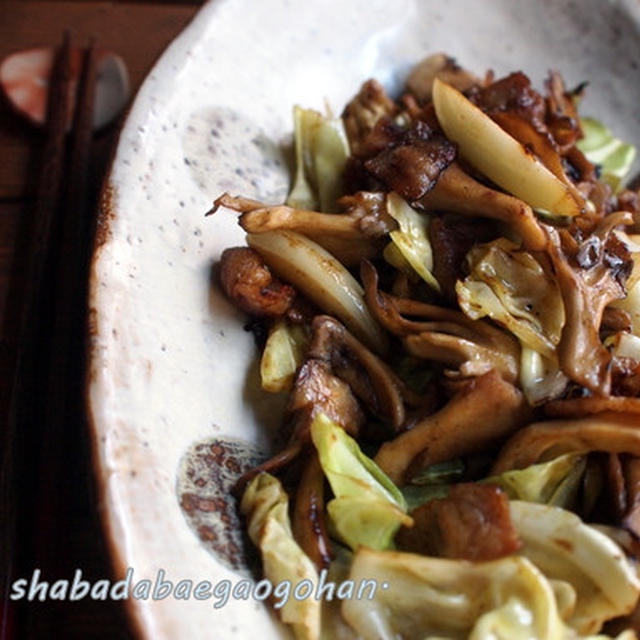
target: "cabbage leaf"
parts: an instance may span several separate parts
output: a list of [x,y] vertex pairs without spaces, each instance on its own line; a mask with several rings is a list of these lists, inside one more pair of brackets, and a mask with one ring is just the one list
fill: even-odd
[[315,210],[319,207],[321,211],[328,212],[335,211],[336,201],[342,193],[342,177],[346,161],[350,154],[349,144],[342,119],[326,117],[314,110],[295,106],[293,115],[294,119],[294,131],[296,168],[293,186],[287,201],[288,205],[301,209]]
[[[401,552],[379,551],[361,548],[354,555],[349,578],[358,584],[375,576],[377,589],[371,598],[349,599],[342,602],[343,616],[363,640],[438,640],[447,639],[494,640],[523,640],[540,639],[551,640],[606,639],[604,635],[583,635],[567,624],[563,617],[571,612],[576,600],[570,586],[547,578],[528,558],[516,555],[489,562],[474,562],[436,558]],[[630,630],[619,635],[618,640],[630,640],[636,636]]]
[[[406,261],[421,278],[435,290],[440,291],[440,286],[433,274],[433,257],[431,245],[428,236],[429,217],[425,214],[416,212],[401,196],[394,192],[390,192],[387,196],[387,212],[399,224],[399,229],[389,233],[390,238]],[[393,259],[393,253],[387,250],[387,258]]]
[[361,548],[355,553],[349,578],[357,584],[376,576],[377,588],[372,599],[351,599],[343,601],[342,611],[345,618],[364,640],[434,640],[444,638],[480,640],[529,640],[533,638],[567,640],[581,637],[562,620],[556,599],[558,590],[526,557],[512,556],[489,562],[474,562],[436,558],[401,552],[382,552]]
[[[261,473],[250,482],[245,491],[241,503],[241,510],[247,519],[249,536],[255,545],[260,549],[265,577],[274,585],[287,580],[296,585],[303,580],[309,580],[315,586],[319,580],[315,567],[309,558],[297,544],[292,533],[288,512],[288,497],[278,479],[267,473]],[[312,597],[299,600],[293,597],[286,600],[280,610],[281,619],[292,626],[297,640],[316,640],[320,639],[321,615],[321,602]]]
[[262,355],[260,365],[261,385],[264,390],[271,392],[278,392],[290,390],[293,383],[294,376],[298,368],[303,362],[309,339],[302,325],[295,325],[283,319],[279,319],[275,323],[269,333]]
[[524,469],[506,471],[499,475],[488,478],[482,482],[497,485],[512,499],[567,508],[573,499],[578,488],[586,466],[586,457],[575,454],[564,454],[548,462],[532,465]]
[[390,548],[395,533],[401,525],[410,526],[414,521],[406,514],[407,504],[401,492],[376,464],[361,451],[357,443],[341,428],[321,413],[315,417],[311,426],[311,437],[318,452],[320,463],[335,496],[327,505],[331,526],[336,536],[354,550],[363,545],[376,549]]
[[602,180],[609,184],[616,192],[630,171],[636,156],[636,148],[632,145],[616,138],[608,128],[597,120],[592,118],[581,118],[580,122],[584,137],[576,145],[584,154],[590,162],[600,166],[602,171],[601,176]]
[[563,589],[572,588],[575,592],[575,609],[569,612],[567,623],[580,634],[597,633],[605,621],[630,613],[636,606],[640,592],[640,583],[636,571],[619,546],[604,534],[586,524],[576,515],[561,508],[521,501],[510,501],[511,519],[524,545],[519,554],[527,558],[549,579],[564,584]]
[[336,201],[343,193],[343,175],[346,162],[350,154],[349,144],[342,118],[323,118],[316,132],[313,151],[314,161],[314,172],[320,203],[321,211],[335,211]]
[[532,255],[505,238],[500,238],[492,242],[474,247],[467,255],[470,273],[466,280],[457,282],[456,289],[460,306],[466,315],[472,319],[478,319],[487,316],[513,333],[524,344],[547,358],[555,359],[555,347],[559,344],[565,320],[565,311],[562,296],[555,281]]
[[394,267],[406,275],[410,280],[415,282],[419,280],[419,276],[404,256],[396,244],[392,241],[386,245],[383,251],[383,257],[387,263]]

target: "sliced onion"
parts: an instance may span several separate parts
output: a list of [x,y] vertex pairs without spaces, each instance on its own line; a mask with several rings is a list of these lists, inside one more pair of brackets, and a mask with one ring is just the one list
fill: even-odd
[[355,336],[377,352],[382,353],[386,350],[387,342],[385,334],[370,313],[365,302],[363,288],[339,261],[319,245],[301,234],[291,231],[280,230],[247,235],[247,243],[261,255],[269,267],[285,280],[293,285],[323,310],[338,317]]
[[544,357],[538,352],[522,344],[521,352],[520,383],[528,403],[532,406],[537,406],[555,399],[561,396],[569,380],[562,372],[556,363]]
[[559,216],[574,216],[580,213],[582,203],[578,203],[564,184],[518,142],[456,89],[436,78],[433,89],[433,98],[437,118],[447,137],[458,145],[461,155],[496,184],[536,209],[541,209]]

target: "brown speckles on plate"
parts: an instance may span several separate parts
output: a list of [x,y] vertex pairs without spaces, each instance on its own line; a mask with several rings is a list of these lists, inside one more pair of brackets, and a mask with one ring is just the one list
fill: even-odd
[[[221,191],[241,192],[257,199],[280,201],[287,195],[282,189],[287,182],[277,178],[285,174],[285,162],[282,149],[276,140],[267,136],[253,120],[244,114],[226,107],[212,107],[193,113],[183,135],[183,159],[195,182],[208,198]],[[280,185],[274,193],[274,184]]]
[[230,569],[243,572],[247,571],[250,564],[242,526],[238,513],[236,498],[230,492],[237,479],[246,471],[265,459],[257,447],[243,441],[228,439],[211,439],[193,445],[182,457],[178,474],[177,489],[178,499],[183,515],[204,546],[223,564]]
[[101,194],[94,243],[94,250],[98,249],[103,245],[107,243],[110,238],[110,226],[112,222],[116,217],[116,207],[115,202],[117,195],[116,188],[111,181],[108,181],[103,188]]

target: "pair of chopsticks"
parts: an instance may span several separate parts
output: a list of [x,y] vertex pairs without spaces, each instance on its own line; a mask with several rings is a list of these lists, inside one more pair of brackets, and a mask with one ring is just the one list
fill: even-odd
[[[55,539],[56,517],[60,503],[62,478],[72,470],[62,468],[65,441],[69,442],[70,410],[82,393],[78,386],[83,358],[88,250],[92,229],[89,211],[88,169],[90,164],[97,61],[94,41],[84,52],[77,91],[73,92],[71,35],[66,32],[57,53],[50,79],[45,140],[41,153],[41,167],[32,210],[26,211],[28,228],[23,271],[24,288],[19,298],[9,300],[17,337],[12,379],[7,384],[5,448],[0,465],[0,555],[0,573],[5,575],[0,596],[0,640],[10,639],[12,613],[9,591],[20,570],[31,572],[46,553],[50,554],[61,541]],[[70,111],[73,116],[70,132],[68,126]]]

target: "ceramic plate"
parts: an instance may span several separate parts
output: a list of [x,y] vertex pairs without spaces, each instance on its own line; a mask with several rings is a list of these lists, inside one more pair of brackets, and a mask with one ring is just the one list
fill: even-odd
[[[326,99],[337,113],[365,79],[375,76],[392,92],[398,89],[412,64],[431,52],[446,51],[479,75],[491,67],[499,74],[523,68],[539,87],[549,68],[560,69],[570,87],[586,79],[591,83],[582,112],[600,117],[623,139],[640,142],[638,64],[640,60],[639,7],[637,1],[447,0],[345,0],[341,2],[273,0],[212,0],[167,51],[144,83],[124,128],[104,195],[91,281],[91,358],[89,397],[106,528],[119,576],[124,577],[128,567],[137,598],[130,593],[128,603],[141,638],[280,638],[288,635],[261,602],[230,598],[222,607],[226,579],[231,586],[246,578],[240,538],[233,535],[234,507],[227,493],[216,488],[245,465],[268,452],[271,432],[278,422],[281,401],[257,392],[256,348],[243,318],[212,285],[212,267],[225,247],[244,243],[234,216],[223,212],[205,219],[213,199],[225,191],[269,202],[281,202],[290,182],[284,149],[291,139],[293,104],[322,109]],[[155,587],[159,570],[181,592],[154,601],[142,580]],[[220,596],[197,600],[186,581],[216,585]]]

